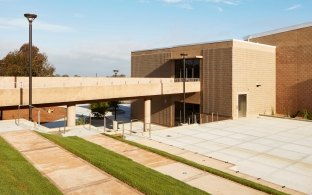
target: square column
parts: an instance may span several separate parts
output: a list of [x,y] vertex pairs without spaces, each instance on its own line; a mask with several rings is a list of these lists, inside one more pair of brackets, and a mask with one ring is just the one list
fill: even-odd
[[76,126],[76,105],[74,104],[70,104],[72,105],[67,105],[67,126],[69,127]]
[[150,125],[151,121],[151,100],[149,99],[145,100],[144,101],[144,131],[146,132],[148,129]]

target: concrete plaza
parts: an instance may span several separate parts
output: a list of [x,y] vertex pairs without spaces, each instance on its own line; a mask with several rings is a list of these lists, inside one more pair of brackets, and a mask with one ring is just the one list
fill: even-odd
[[156,141],[181,148],[234,164],[230,169],[237,171],[290,188],[312,195],[312,123],[308,122],[273,118],[267,117],[258,117],[256,118],[247,118],[235,120],[230,120],[198,125],[185,126],[152,132],[152,139]]

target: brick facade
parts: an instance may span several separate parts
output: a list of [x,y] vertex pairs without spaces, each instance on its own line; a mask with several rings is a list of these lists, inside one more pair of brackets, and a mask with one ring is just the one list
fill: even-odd
[[[275,47],[243,41],[231,40],[229,41],[191,45],[170,48],[132,52],[132,77],[174,77],[174,59],[181,59],[180,53],[187,53],[189,58],[197,56],[203,56],[200,65],[200,71],[201,93],[188,95],[187,102],[200,105],[201,114],[206,115],[208,120],[210,113],[217,113],[221,116],[227,118],[238,118],[237,111],[238,94],[243,93],[248,95],[247,116],[268,112],[275,108],[275,67]],[[175,108],[174,102],[183,100],[181,95],[167,97],[156,97],[152,99],[152,122],[167,126],[174,126]],[[143,120],[143,100],[138,100],[132,103],[132,117]],[[257,87],[257,83],[261,83],[261,87]]]
[[277,113],[286,114],[293,114],[304,109],[312,110],[312,27],[307,27],[305,28],[297,29],[259,37],[250,39],[251,41],[271,45],[277,46],[277,53],[276,84],[276,101],[277,101],[276,105]]

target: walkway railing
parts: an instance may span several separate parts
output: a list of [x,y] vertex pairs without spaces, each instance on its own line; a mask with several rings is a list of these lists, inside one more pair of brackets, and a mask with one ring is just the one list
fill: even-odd
[[[185,82],[199,82],[200,80],[200,78],[187,78],[186,77]],[[174,82],[183,82],[184,79],[182,78],[176,78],[175,77]]]
[[[34,122],[34,129],[40,130],[41,114],[41,113],[40,109],[43,110],[42,108],[36,108],[38,107],[32,106],[32,108],[38,109],[37,116],[37,123]],[[18,105],[18,113],[17,122],[17,126],[20,126],[21,112],[21,110],[20,112],[22,106],[25,106],[23,105]]]
[[231,119],[232,119],[232,117],[223,115],[220,115],[219,112],[213,112],[205,114],[200,114],[200,124],[206,123],[215,122]]
[[[134,119],[130,120],[130,129],[128,130],[129,132],[130,137],[132,134],[133,133],[141,133],[142,137],[143,137],[145,132],[147,132],[148,132],[149,136],[150,139],[151,137],[151,132],[152,128],[151,127],[151,123],[146,123],[147,128],[148,126],[147,131],[145,131],[144,127],[144,123],[142,129],[142,131],[140,132],[134,131],[133,128],[133,124],[134,122],[138,122],[141,121],[137,119]],[[125,137],[125,133],[126,129],[125,130],[123,126],[123,132],[122,136]]]
[[[117,129],[115,131],[117,131],[118,130],[120,125],[122,125],[122,130],[124,135],[125,128],[124,127],[124,123],[126,122],[122,121],[116,121],[112,119],[108,118],[110,117],[105,116],[105,114],[102,114],[98,112],[91,112],[90,111],[89,116],[85,116],[84,119],[84,128],[91,130],[92,124],[92,117],[97,116],[102,118],[103,116],[103,129],[104,133],[106,132],[107,128],[107,121],[111,121],[112,125],[113,126],[114,126],[114,122],[118,123],[117,124]],[[86,124],[90,125],[86,128]],[[87,122],[88,119],[88,124]],[[114,128],[112,129],[114,130]],[[97,130],[99,130],[98,128]]]
[[137,122],[140,120],[136,119],[132,119],[130,122],[130,137],[132,135],[133,131],[133,122]]
[[[37,88],[68,87],[94,86],[120,85],[146,84],[161,83],[168,83],[179,82],[172,78],[115,78],[108,78],[100,77],[96,78],[84,77],[66,77],[68,78],[56,77],[51,78],[47,77],[33,77],[33,88]],[[0,89],[26,88],[28,88],[29,84],[28,78],[24,77],[0,77]],[[193,81],[189,77],[188,81]],[[199,80],[194,79],[195,82]]]

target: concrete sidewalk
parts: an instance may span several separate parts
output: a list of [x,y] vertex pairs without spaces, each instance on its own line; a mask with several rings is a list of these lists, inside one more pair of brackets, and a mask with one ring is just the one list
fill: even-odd
[[136,139],[131,140],[131,141],[154,148],[159,150],[166,151],[167,153],[175,155],[183,158],[197,163],[208,167],[211,167],[236,176],[247,179],[256,183],[259,183],[263,185],[268,186],[272,188],[277,189],[288,194],[304,195],[306,193],[299,192],[295,190],[286,187],[282,189],[282,186],[257,178],[249,175],[247,175],[241,172],[234,171],[232,168],[235,165],[228,162],[221,161],[198,153],[172,146],[162,143],[149,139],[140,137],[142,138],[137,137]]
[[[260,178],[271,183],[277,184],[276,189],[283,190],[286,188],[296,190],[296,194],[302,192],[302,194],[312,194],[312,123],[303,121],[283,119],[267,117],[257,117],[253,118],[244,118],[197,125],[181,126],[159,131],[153,131],[151,138],[156,142],[160,142],[168,146],[172,145],[178,148],[229,163],[233,165],[230,169],[236,175],[235,170],[255,178]],[[138,136],[128,136],[127,139],[136,141]]]
[[153,169],[162,173],[170,176],[209,193],[215,194],[230,195],[235,194],[248,195],[252,194],[255,195],[266,194],[264,193],[228,180],[208,173],[190,166],[171,160],[159,155],[139,148],[119,141],[102,135],[93,135],[83,138],[89,141],[102,146],[108,149],[125,156],[145,166]]
[[63,194],[118,194],[141,194],[141,193],[113,177],[76,156],[37,134],[31,131],[25,130],[21,131],[14,131],[1,133],[0,136],[2,137],[15,148],[37,169],[45,176],[57,187],[58,187]]

